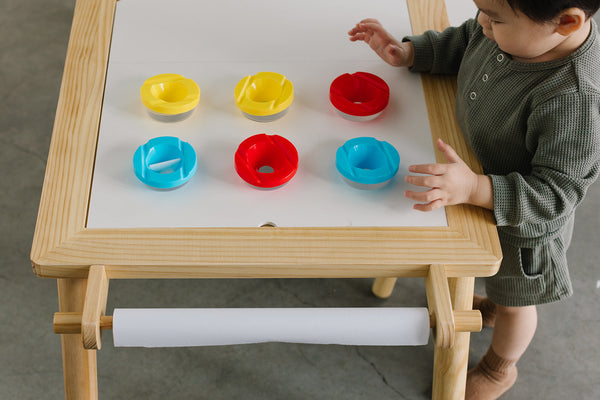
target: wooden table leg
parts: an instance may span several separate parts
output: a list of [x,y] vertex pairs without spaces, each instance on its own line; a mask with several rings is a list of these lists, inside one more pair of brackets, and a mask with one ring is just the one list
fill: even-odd
[[388,298],[392,294],[397,278],[393,277],[389,278],[375,278],[372,288],[372,292],[379,298]]
[[[68,400],[94,400],[98,398],[97,389],[97,375],[96,350],[85,350],[83,346],[82,338],[80,334],[63,334],[61,337],[63,360],[63,368],[65,392],[65,398]],[[83,312],[83,307],[87,283],[87,279],[58,279],[59,310],[62,312]]]
[[[446,349],[436,346],[434,350],[434,364],[432,398],[434,400],[455,400],[464,399],[469,350],[470,332],[455,332],[454,346]],[[448,279],[450,292],[454,310],[468,310],[472,309],[472,300],[474,288],[474,282],[475,278],[470,277],[468,278],[452,278]]]

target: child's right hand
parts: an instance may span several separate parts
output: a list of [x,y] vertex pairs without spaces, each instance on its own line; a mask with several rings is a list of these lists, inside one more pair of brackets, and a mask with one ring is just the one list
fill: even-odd
[[380,22],[374,19],[366,19],[361,21],[352,29],[348,32],[351,41],[365,41],[384,61],[393,66],[404,66],[411,67],[414,61],[414,48],[411,42],[399,42],[383,28]]

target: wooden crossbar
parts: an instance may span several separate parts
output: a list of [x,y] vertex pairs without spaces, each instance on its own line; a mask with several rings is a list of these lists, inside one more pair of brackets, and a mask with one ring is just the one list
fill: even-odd
[[[81,334],[84,349],[101,349],[101,334],[103,329],[112,329],[112,316],[105,316],[109,281],[104,266],[95,265],[90,268],[84,302],[83,313],[73,312],[57,312],[54,316],[54,332],[58,334]],[[481,330],[482,326],[481,313],[477,310],[452,311],[452,306],[447,276],[443,265],[431,265],[425,279],[425,283],[430,315],[430,327],[434,329],[434,345],[444,348],[450,348],[454,342],[455,332],[476,332]]]

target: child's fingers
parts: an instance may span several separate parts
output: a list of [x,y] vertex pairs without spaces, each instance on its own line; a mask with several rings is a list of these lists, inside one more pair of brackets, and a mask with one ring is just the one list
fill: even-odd
[[358,26],[354,28],[348,32],[351,41],[356,41],[358,40],[367,41],[369,40],[367,39],[373,35],[373,31],[368,29],[364,29],[364,28],[357,25]]
[[363,30],[364,31],[369,31],[375,33],[386,32],[381,25],[377,22],[362,22],[358,24],[359,29]]
[[423,174],[436,175],[441,175],[447,172],[447,164],[420,164],[418,165],[412,165],[407,168],[410,172]]
[[348,35],[352,36],[363,32],[363,29],[360,28],[358,24],[356,26],[351,29],[348,33]]
[[442,191],[438,189],[433,189],[421,192],[417,191],[405,191],[405,197],[418,202],[425,203],[429,203],[438,200],[442,200]]
[[409,175],[405,177],[405,181],[413,185],[423,187],[436,188],[441,186],[443,182],[442,178],[438,176],[430,176],[432,175],[424,176],[415,176]]
[[442,140],[438,138],[437,142],[437,146],[439,150],[443,152],[447,160],[452,163],[455,162],[462,162],[462,160],[451,146],[447,144]]
[[350,41],[365,41],[366,37],[367,39],[367,34],[365,33],[357,33],[355,34],[350,36]]
[[355,34],[359,32],[363,32],[370,29],[377,29],[381,27],[381,26],[377,20],[373,19],[365,19],[356,24],[348,33],[351,35]]
[[425,204],[416,204],[412,207],[416,210],[426,212],[433,211],[442,207],[443,205],[443,201],[439,199],[432,202]]
[[371,18],[367,18],[360,21],[359,24],[374,24],[381,25],[379,21],[377,19]]
[[366,23],[360,22],[353,28],[347,33],[352,36],[362,33],[366,33],[375,34],[379,33],[386,34],[386,31],[378,23],[364,22]]

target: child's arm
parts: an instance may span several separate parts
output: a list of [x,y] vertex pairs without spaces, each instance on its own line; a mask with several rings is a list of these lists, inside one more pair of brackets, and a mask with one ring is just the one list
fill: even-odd
[[348,32],[351,41],[364,41],[386,62],[390,65],[400,67],[404,66],[408,67],[412,66],[414,59],[414,49],[411,42],[398,42],[392,35],[387,32],[377,20],[373,19],[365,19],[360,22],[352,29]]
[[413,173],[425,174],[420,176],[409,175],[405,178],[407,182],[417,186],[431,188],[425,192],[407,191],[405,196],[420,203],[414,205],[415,209],[422,211],[431,211],[447,205],[462,204],[471,204],[492,210],[494,206],[493,197],[492,180],[487,176],[474,173],[464,162],[449,145],[438,139],[437,145],[448,160],[448,164],[426,164],[409,166],[409,171]]
[[400,42],[382,27],[380,22],[374,19],[366,19],[361,21],[352,29],[348,32],[351,41],[364,41],[386,62],[393,66],[409,66],[413,72],[425,72],[447,74],[456,74],[460,65],[462,58],[472,32],[478,25],[474,19],[469,20],[458,27],[450,27],[442,32],[428,31],[421,35],[404,37]]

